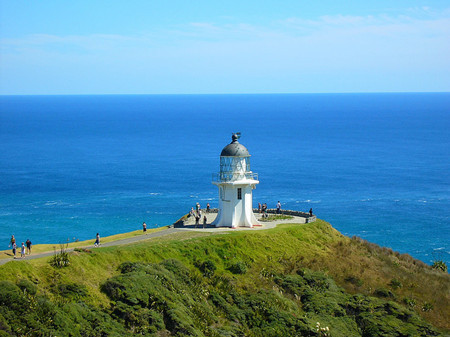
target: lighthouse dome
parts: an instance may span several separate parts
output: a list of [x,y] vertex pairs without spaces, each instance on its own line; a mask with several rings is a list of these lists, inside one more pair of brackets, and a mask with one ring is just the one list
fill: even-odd
[[238,137],[235,133],[232,136],[232,142],[223,148],[222,152],[221,153],[221,157],[250,157],[250,155],[246,147],[238,142]]

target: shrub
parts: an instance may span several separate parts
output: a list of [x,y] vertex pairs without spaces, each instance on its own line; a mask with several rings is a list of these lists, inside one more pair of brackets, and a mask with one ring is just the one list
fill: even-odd
[[207,260],[200,264],[199,268],[201,272],[202,272],[204,276],[209,278],[213,276],[216,269],[217,269],[215,264],[214,262],[210,260]]
[[374,295],[378,297],[390,298],[394,298],[395,296],[392,292],[387,289],[383,288],[379,288],[374,291]]
[[86,286],[85,286],[81,284],[72,283],[68,284],[59,284],[58,287],[58,291],[60,295],[66,298],[70,298],[78,300],[79,299],[86,296],[88,293]]
[[432,309],[433,311],[434,306],[433,304],[428,302],[424,302],[424,303],[422,307],[422,311],[427,312],[431,311]]
[[405,297],[403,300],[403,303],[409,307],[412,308],[414,308],[416,304],[416,301],[412,298]]
[[86,253],[92,253],[92,250],[87,248],[77,248],[79,247],[75,248],[74,249],[75,252]]
[[363,281],[359,278],[355,276],[349,276],[345,278],[345,281],[354,285],[358,287],[361,287],[363,285]]
[[402,283],[397,279],[392,279],[389,284],[393,289],[397,289],[402,287]]
[[53,257],[49,260],[50,265],[57,268],[61,268],[66,267],[70,265],[69,253],[67,251],[68,244],[61,244],[60,247],[60,251],[58,254],[55,249],[55,251]]
[[139,262],[132,262],[126,261],[119,265],[118,270],[123,274],[132,272],[136,271],[141,270],[143,269],[145,265],[143,263]]
[[436,270],[442,271],[443,272],[447,272],[448,268],[445,262],[441,260],[435,260],[433,263],[432,268]]
[[245,263],[240,261],[235,263],[228,268],[228,270],[234,274],[245,274],[247,271],[247,267]]
[[17,286],[25,293],[27,293],[31,295],[35,295],[37,291],[37,287],[30,281],[25,279],[18,281]]

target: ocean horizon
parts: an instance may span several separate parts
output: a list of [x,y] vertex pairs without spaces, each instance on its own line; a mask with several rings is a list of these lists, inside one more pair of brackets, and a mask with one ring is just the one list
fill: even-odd
[[0,96],[0,249],[7,249],[11,235],[15,235],[19,243],[29,239],[35,244],[94,239],[97,232],[104,236],[140,229],[144,220],[149,228],[172,224],[198,202],[204,207],[207,203],[216,208],[218,201],[217,187],[211,184],[212,175],[218,171],[220,151],[231,141],[232,132],[242,132],[240,141],[251,152],[251,170],[259,174],[260,183],[253,192],[254,206],[264,201],[272,209],[279,199],[284,209],[307,211],[313,207],[314,213],[345,235],[359,237],[430,263],[434,260],[450,261],[450,135],[450,93],[343,93],[339,94],[244,94],[222,95],[106,95]]

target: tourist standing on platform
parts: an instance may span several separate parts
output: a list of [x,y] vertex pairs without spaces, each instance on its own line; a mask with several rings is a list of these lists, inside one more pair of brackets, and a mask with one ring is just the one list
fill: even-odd
[[313,211],[311,207],[309,211],[310,216],[313,216]]
[[209,213],[210,211],[210,205],[211,204],[207,203],[206,212]]
[[196,229],[198,224],[199,226],[200,216],[198,214],[195,216],[195,227]]
[[203,218],[203,228],[205,228],[207,223],[207,219],[206,214]]
[[277,214],[279,214],[281,213],[281,204],[279,200],[276,206],[277,212],[276,210]]
[[261,213],[262,209],[261,203],[258,203],[258,212]]
[[27,254],[30,255],[31,253],[32,242],[28,239],[27,238],[26,244],[27,250]]
[[262,205],[262,209],[263,215],[261,215],[265,218],[268,217],[267,210],[267,204],[265,203]]

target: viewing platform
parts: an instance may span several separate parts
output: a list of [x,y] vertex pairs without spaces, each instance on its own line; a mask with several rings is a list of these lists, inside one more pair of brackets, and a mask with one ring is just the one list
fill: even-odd
[[225,227],[220,227],[210,226],[217,216],[218,212],[218,208],[211,208],[207,214],[206,209],[201,209],[202,217],[197,226],[195,223],[195,217],[186,214],[172,225],[174,228],[197,229],[203,229],[203,216],[206,215],[207,219],[206,225],[204,229],[212,230],[217,229],[241,230],[243,229],[250,230],[265,229],[272,228],[281,223],[295,223],[304,224],[314,222],[317,220],[316,215],[309,216],[311,215],[309,213],[305,212],[290,210],[284,210],[279,214],[277,214],[277,209],[267,209],[267,214],[272,215],[285,215],[291,216],[294,218],[269,221],[264,221],[263,213],[259,213],[258,209],[253,209],[253,212],[256,218],[260,221],[261,225],[253,228],[244,227],[240,227],[233,229]]

